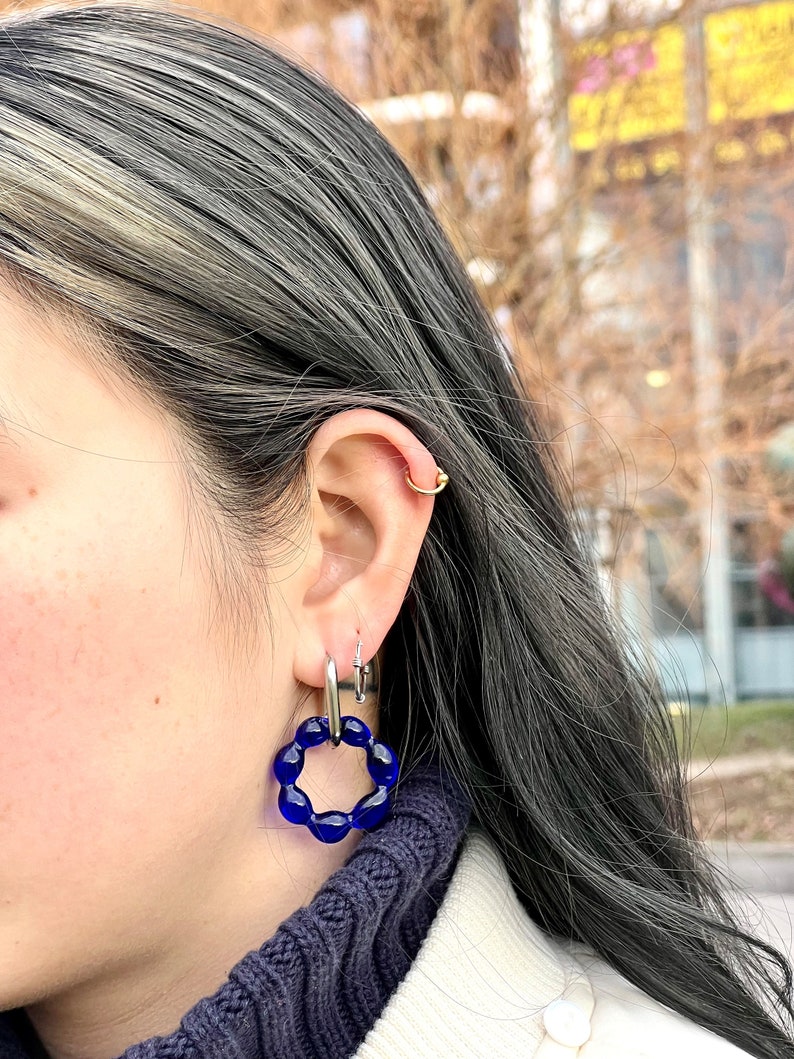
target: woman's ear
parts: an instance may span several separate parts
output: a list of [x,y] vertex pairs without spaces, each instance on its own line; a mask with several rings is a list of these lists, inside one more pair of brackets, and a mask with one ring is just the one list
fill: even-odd
[[373,657],[397,616],[407,591],[434,507],[435,497],[417,494],[405,481],[406,469],[415,485],[432,489],[436,484],[437,467],[431,454],[409,429],[390,416],[371,409],[351,409],[329,419],[314,436],[308,450],[311,491],[311,537],[307,556],[298,576],[301,581],[294,620],[298,624],[293,675],[300,681],[313,687],[323,686],[325,652],[335,657],[340,680],[350,677],[357,638],[362,640],[364,660]]

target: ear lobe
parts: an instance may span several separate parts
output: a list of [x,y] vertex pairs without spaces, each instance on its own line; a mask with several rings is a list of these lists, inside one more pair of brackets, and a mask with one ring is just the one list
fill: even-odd
[[362,639],[364,656],[373,657],[400,611],[432,513],[435,498],[415,493],[404,480],[407,467],[414,481],[433,482],[436,472],[433,457],[412,432],[391,417],[370,409],[354,409],[331,418],[315,436],[308,452],[313,470],[311,546],[314,553],[298,619],[301,633],[295,659],[295,678],[316,687],[322,686],[324,653],[334,655],[341,680],[352,675],[356,639]]

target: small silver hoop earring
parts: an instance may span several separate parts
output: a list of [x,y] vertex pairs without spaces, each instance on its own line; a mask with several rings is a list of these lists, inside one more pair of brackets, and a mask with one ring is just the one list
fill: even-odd
[[369,675],[371,671],[371,667],[369,663],[365,665],[361,657],[362,641],[358,639],[356,647],[356,655],[352,663],[355,670],[354,680],[355,694],[355,700],[359,705],[365,702],[368,680]]

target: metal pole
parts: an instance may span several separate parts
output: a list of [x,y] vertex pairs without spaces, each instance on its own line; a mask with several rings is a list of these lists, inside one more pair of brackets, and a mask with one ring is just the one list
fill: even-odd
[[[535,151],[530,175],[529,210],[537,250],[548,257],[549,262],[562,278],[563,300],[567,309],[571,302],[571,268],[575,239],[568,211],[563,208],[564,199],[570,195],[572,172],[562,54],[559,46],[560,28],[560,0],[519,0],[519,30],[521,54],[530,112],[534,117]],[[548,218],[555,218],[555,226],[549,230]]]
[[[521,54],[530,112],[534,122],[535,150],[530,173],[529,210],[535,259],[543,262],[552,280],[550,291],[555,304],[552,310],[559,324],[555,342],[562,388],[579,408],[579,375],[575,357],[570,355],[570,335],[567,330],[580,309],[576,263],[578,235],[574,214],[575,202],[571,193],[574,180],[567,113],[567,101],[562,50],[560,46],[561,22],[560,0],[519,0],[519,23]],[[566,433],[573,465],[586,442],[588,430],[586,421],[571,426]]]
[[[577,262],[580,220],[577,214],[577,203],[572,191],[575,179],[568,118],[564,55],[562,47],[561,0],[519,0],[518,9],[522,61],[530,111],[533,117],[536,147],[530,174],[529,207],[535,253],[556,280],[553,287],[558,325],[556,348],[561,388],[577,409],[575,422],[567,426],[566,437],[574,470],[590,438],[590,429],[586,416],[581,416],[580,378],[576,354],[572,348],[570,328],[581,310]],[[605,561],[605,535],[609,526],[609,516],[605,509],[592,509],[583,515],[593,528],[596,557],[605,599],[611,608],[616,607],[615,584],[612,569]]]
[[714,209],[709,189],[711,158],[709,149],[704,24],[699,5],[685,21],[686,46],[685,79],[689,149],[685,183],[690,321],[697,439],[703,471],[700,505],[700,530],[705,559],[703,576],[704,628],[707,700],[711,704],[736,702],[736,674],[731,599],[729,534],[724,492],[721,419],[723,366],[719,348],[717,279],[715,269],[714,236]]

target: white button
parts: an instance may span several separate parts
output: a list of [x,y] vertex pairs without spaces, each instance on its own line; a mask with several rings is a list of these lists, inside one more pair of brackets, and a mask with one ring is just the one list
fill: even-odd
[[583,1010],[571,1001],[562,999],[553,1002],[546,1007],[543,1016],[543,1022],[547,1033],[558,1043],[568,1047],[578,1047],[582,1045],[590,1038],[591,1032],[590,1021]]

